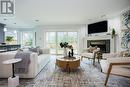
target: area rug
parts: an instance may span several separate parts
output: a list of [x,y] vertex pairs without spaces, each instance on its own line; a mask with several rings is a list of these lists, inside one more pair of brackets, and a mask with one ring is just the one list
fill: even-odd
[[[20,87],[104,87],[104,77],[102,73],[98,73],[98,71],[93,65],[89,64],[88,65],[84,63],[86,65],[83,65],[77,69],[73,71],[69,72],[71,73],[62,70],[57,67],[52,66],[52,65],[50,62],[45,68],[44,66],[44,70],[38,75],[36,79],[31,82],[30,81],[28,85],[28,83],[29,82],[25,82],[23,85],[22,82]],[[49,67],[50,65],[51,67],[51,68]],[[26,85],[25,83],[26,83],[27,83]]]

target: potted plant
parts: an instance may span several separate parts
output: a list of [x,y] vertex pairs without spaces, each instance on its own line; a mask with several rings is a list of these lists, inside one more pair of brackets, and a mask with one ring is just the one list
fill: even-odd
[[112,35],[111,33],[113,39],[115,36],[115,32],[116,34],[114,27],[112,30]]
[[6,36],[6,41],[8,44],[13,41],[13,36]]

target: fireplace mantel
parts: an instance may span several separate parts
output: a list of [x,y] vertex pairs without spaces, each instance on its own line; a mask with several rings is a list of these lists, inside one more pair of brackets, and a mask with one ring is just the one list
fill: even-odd
[[98,36],[94,35],[96,36],[89,36],[85,38],[88,40],[108,40],[106,39],[111,40],[111,38],[112,40],[111,35],[101,35],[103,36],[96,35]]

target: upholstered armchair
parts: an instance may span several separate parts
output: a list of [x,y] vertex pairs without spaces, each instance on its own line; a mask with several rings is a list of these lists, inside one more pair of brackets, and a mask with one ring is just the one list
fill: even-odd
[[101,49],[95,46],[95,47],[90,46],[89,48],[83,50],[83,52],[81,54],[81,61],[83,57],[84,58],[92,59],[93,60],[93,64],[95,64],[95,59],[97,58],[99,62],[99,58],[100,60],[102,58],[102,54],[100,50]]
[[100,61],[100,64],[102,72],[107,74],[106,80],[105,81],[105,85],[106,85],[110,74],[118,75],[123,76],[130,77],[130,55],[129,51],[120,51],[122,52],[112,53],[104,53],[103,56],[103,60]]

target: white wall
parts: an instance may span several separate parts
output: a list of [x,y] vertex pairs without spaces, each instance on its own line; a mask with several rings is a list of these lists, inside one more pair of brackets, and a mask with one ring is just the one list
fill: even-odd
[[108,19],[109,30],[110,34],[113,27],[114,28],[116,32],[115,43],[114,45],[116,49],[114,50],[117,52],[122,50],[121,47],[121,25],[120,16],[115,17],[110,19]]

